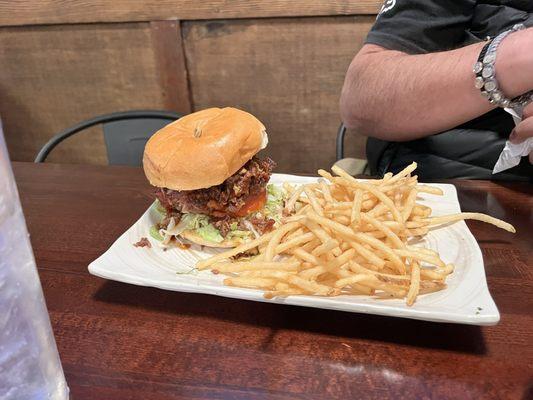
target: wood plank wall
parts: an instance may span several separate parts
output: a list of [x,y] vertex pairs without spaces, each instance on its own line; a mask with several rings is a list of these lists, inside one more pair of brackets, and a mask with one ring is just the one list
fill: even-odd
[[[339,121],[338,98],[345,71],[352,57],[361,46],[381,4],[381,0],[336,1],[332,0],[211,0],[199,2],[195,0],[150,0],[132,1],[42,0],[20,1],[0,0],[0,114],[12,160],[32,161],[41,146],[58,131],[79,121],[99,114],[130,109],[165,109],[188,112],[212,106],[235,106],[250,111],[264,122],[270,135],[269,153],[279,164],[279,171],[313,173],[320,167],[329,167],[334,161],[334,140]],[[48,160],[58,162],[106,164],[107,160],[101,130],[95,128],[69,139],[55,150]],[[348,156],[364,156],[364,140],[353,136],[347,140]]]

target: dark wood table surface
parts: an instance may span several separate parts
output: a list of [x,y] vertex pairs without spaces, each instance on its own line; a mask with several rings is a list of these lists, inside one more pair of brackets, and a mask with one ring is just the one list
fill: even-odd
[[484,212],[511,222],[519,232],[514,235],[478,222],[468,222],[482,249],[490,291],[501,312],[499,325],[488,327],[445,324],[255,302],[203,295],[173,292],[109,281],[89,275],[87,265],[104,252],[142,213],[152,201],[142,170],[137,168],[23,163],[14,162],[13,166],[59,351],[73,399],[309,399],[533,399],[533,185],[479,181],[455,181],[463,210]]

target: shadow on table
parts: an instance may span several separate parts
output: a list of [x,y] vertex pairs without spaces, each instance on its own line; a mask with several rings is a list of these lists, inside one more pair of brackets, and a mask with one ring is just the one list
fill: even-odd
[[524,194],[529,196],[533,195],[533,187],[532,183],[533,183],[531,176],[529,182],[520,182],[498,181],[493,182],[503,188],[514,192]]
[[125,284],[106,280],[95,295],[95,300],[105,302],[126,305],[148,311],[152,310],[173,315],[190,315],[213,318],[242,324],[271,327],[274,335],[277,330],[295,330],[348,338],[355,338],[418,347],[423,347],[477,354],[485,354],[486,348],[480,327],[476,326],[429,322],[397,318],[277,304],[248,301],[201,294],[183,293]]
[[529,400],[533,399],[533,381],[530,381],[529,385],[526,389],[522,398],[522,400]]

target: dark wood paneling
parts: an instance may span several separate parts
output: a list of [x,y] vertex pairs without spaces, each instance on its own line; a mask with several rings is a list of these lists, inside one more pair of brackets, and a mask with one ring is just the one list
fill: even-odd
[[160,85],[164,98],[165,109],[172,110],[182,113],[191,113],[191,103],[182,41],[180,23],[179,21],[152,21],[150,24],[153,42],[153,47],[156,55],[160,80]]
[[171,19],[191,20],[204,19],[245,18],[315,16],[348,15],[363,14],[376,14],[383,2],[382,0],[357,0],[353,1],[337,0],[322,0],[318,1],[300,0],[183,0],[90,0],[72,0],[68,1],[56,0],[38,0],[24,1],[0,0],[0,26],[94,22],[111,22],[144,21]]
[[[0,28],[0,114],[3,120],[6,138],[13,160],[33,160],[39,148],[55,133],[75,123],[98,114],[138,108],[163,108],[168,104],[160,85],[158,58],[152,45],[152,30],[149,23],[130,23],[126,24],[101,24],[10,28]],[[67,140],[51,153],[50,161],[72,162],[107,163],[102,136],[98,128]],[[171,67],[164,66],[162,72]]]
[[[236,106],[251,112],[264,122],[270,137],[269,152],[279,165],[278,171],[314,173],[317,168],[328,168],[335,160],[335,136],[340,121],[338,103],[345,72],[353,56],[362,45],[367,32],[374,21],[374,17],[339,17],[335,18],[314,18],[205,21],[182,22],[184,42],[194,108],[199,109],[212,106]],[[363,155],[363,140],[352,136],[347,155]]]

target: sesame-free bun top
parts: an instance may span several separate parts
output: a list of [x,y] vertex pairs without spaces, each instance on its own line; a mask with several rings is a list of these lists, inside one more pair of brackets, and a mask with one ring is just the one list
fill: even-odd
[[227,107],[225,108],[210,108],[187,115],[173,122],[156,132],[147,142],[143,157],[143,168],[151,185],[176,190],[193,190],[219,185],[238,170],[268,143],[265,127],[259,120],[252,115],[236,108]]

